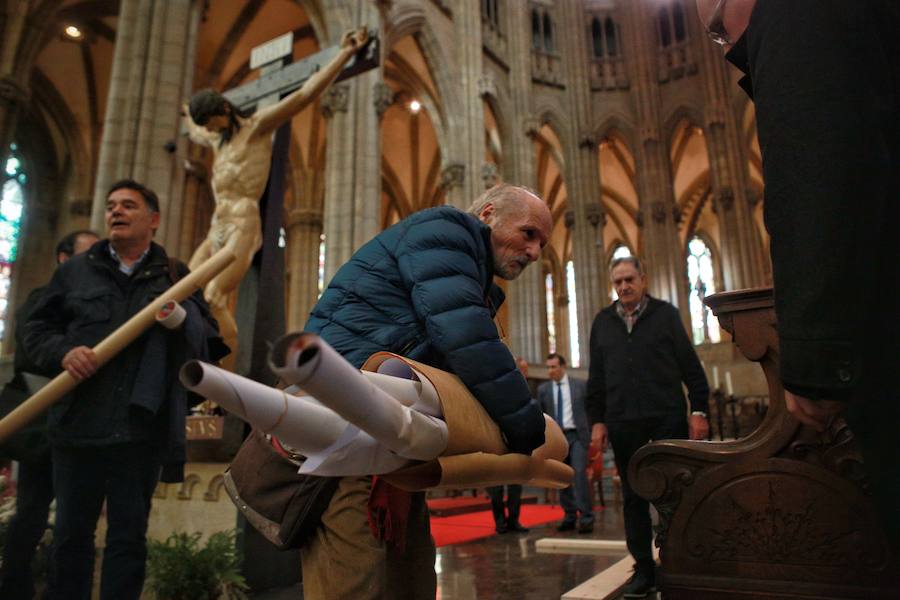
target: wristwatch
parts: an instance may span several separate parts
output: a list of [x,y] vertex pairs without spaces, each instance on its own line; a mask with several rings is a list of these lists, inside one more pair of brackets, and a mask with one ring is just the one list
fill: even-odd
[[708,417],[707,413],[703,411],[693,411],[690,416],[700,416],[704,418]]

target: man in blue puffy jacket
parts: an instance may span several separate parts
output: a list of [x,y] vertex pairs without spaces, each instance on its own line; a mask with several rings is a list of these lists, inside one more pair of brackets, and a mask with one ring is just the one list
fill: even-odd
[[[447,206],[428,209],[414,214],[386,230],[358,250],[336,274],[312,312],[304,330],[317,333],[358,368],[373,353],[387,350],[456,374],[498,424],[511,451],[529,453],[544,442],[544,420],[510,352],[500,339],[493,319],[505,295],[493,281],[494,275],[511,281],[538,258],[552,231],[552,217],[545,203],[526,188],[503,184],[486,191],[466,212]],[[434,569],[435,552],[423,493],[408,494],[370,477],[346,477],[341,480],[314,538],[302,550],[304,598],[310,600],[333,598],[374,599],[435,598],[436,581]],[[382,524],[372,519],[376,505],[387,515]]]

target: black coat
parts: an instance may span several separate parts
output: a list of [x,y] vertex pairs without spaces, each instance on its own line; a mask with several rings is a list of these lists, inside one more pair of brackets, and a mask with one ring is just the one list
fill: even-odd
[[[187,404],[187,393],[177,380],[178,367],[186,360],[193,358],[210,359],[209,350],[221,348],[216,325],[199,290],[181,305],[189,312],[184,327],[175,332],[156,326],[152,327],[89,378],[50,408],[48,421],[51,443],[71,447],[100,446],[139,441],[156,441],[183,457],[183,433]],[[59,267],[30,314],[24,329],[25,348],[30,359],[43,375],[54,376],[62,370],[61,363],[66,353],[78,346],[93,347],[172,285],[169,260],[163,248],[153,242],[148,254],[136,267],[131,277],[121,273],[108,251],[108,241],[102,240],[87,252],[74,257]],[[174,262],[180,276],[187,272],[187,266]]]
[[[765,187],[764,217],[771,243],[781,378],[786,389],[810,398],[848,399],[868,384],[882,385],[892,378],[900,350],[900,233],[900,35],[900,5],[894,0],[849,3],[834,0],[793,6],[787,15],[779,2],[758,3],[746,31],[727,58],[747,75],[742,83],[754,100]],[[796,36],[796,29],[801,21],[803,29],[816,35]]]
[[708,412],[709,389],[703,369],[682,322],[678,311],[672,304],[653,298],[648,298],[649,302],[629,333],[614,304],[604,309],[596,316],[591,329],[587,410],[591,423],[628,421],[642,418],[688,414],[681,382],[688,387],[691,410]]

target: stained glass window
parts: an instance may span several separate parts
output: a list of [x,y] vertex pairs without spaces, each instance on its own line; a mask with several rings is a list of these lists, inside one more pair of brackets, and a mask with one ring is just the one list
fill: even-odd
[[712,342],[718,342],[721,338],[718,321],[709,309],[703,303],[704,297],[716,292],[712,254],[706,242],[700,236],[694,236],[688,244],[687,269],[687,275],[690,288],[689,304],[691,316],[693,337],[695,343]]
[[23,170],[21,161],[17,155],[17,148],[16,144],[11,144],[9,153],[3,173],[2,196],[0,196],[0,340],[4,333],[9,304],[9,297],[13,268],[17,255],[22,215],[24,206],[24,186],[27,181],[27,176]]
[[545,295],[547,319],[548,347],[550,353],[556,352],[555,309],[554,294],[554,290],[552,274],[548,273],[545,277]]
[[[623,244],[619,244],[613,252],[610,262],[618,258],[632,256],[632,252],[628,247]],[[611,301],[615,302],[618,298],[617,294],[612,284],[610,282],[610,291],[609,293]]]
[[580,367],[580,346],[578,336],[578,323],[577,304],[575,282],[575,273],[573,261],[569,261],[566,265],[566,270],[568,297],[568,311],[570,346],[570,362],[573,367]]

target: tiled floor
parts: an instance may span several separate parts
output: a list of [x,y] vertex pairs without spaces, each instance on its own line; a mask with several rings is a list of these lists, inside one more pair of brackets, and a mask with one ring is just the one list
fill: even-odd
[[[528,533],[499,535],[469,543],[439,548],[436,569],[438,573],[438,589],[437,600],[544,600],[557,599],[563,594],[607,567],[622,557],[584,556],[535,553],[535,540],[545,537],[568,537],[606,539],[625,539],[620,506],[614,505],[597,514],[594,533],[585,535],[572,532],[558,533],[554,523],[531,528]],[[300,600],[302,596],[298,585],[289,589],[276,590],[251,595],[254,600]]]

